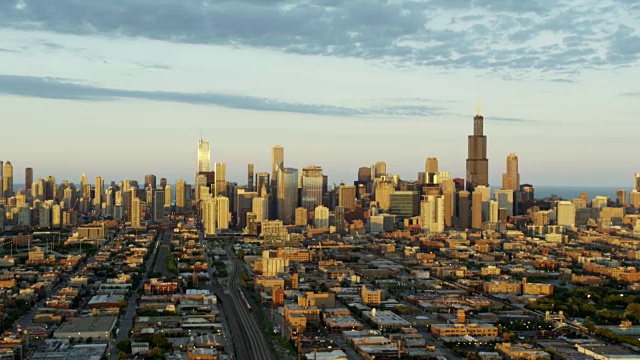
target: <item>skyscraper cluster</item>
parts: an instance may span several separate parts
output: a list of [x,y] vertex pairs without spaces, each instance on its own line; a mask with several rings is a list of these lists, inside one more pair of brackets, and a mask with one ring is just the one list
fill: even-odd
[[[146,221],[162,222],[168,217],[196,214],[201,221],[205,234],[212,235],[230,228],[243,229],[255,234],[264,223],[269,229],[278,227],[268,221],[279,221],[283,225],[307,226],[341,232],[347,231],[347,224],[359,224],[373,232],[407,228],[419,228],[422,232],[439,233],[450,227],[484,229],[498,229],[507,219],[527,214],[529,209],[536,208],[533,185],[521,183],[518,156],[514,153],[507,154],[501,188],[491,189],[489,182],[487,150],[487,137],[484,132],[484,118],[478,111],[473,120],[473,134],[468,136],[468,154],[465,179],[453,178],[448,171],[443,171],[436,157],[426,157],[423,171],[418,172],[416,180],[402,179],[391,171],[384,160],[360,167],[355,181],[330,185],[321,166],[309,165],[299,169],[285,165],[285,148],[276,144],[271,150],[271,171],[256,171],[254,164],[247,164],[246,184],[241,185],[228,179],[226,163],[217,161],[211,166],[211,142],[200,139],[197,145],[197,163],[193,186],[182,178],[170,185],[165,177],[159,179],[153,174],[145,175],[143,185],[132,179],[107,184],[102,176],[95,176],[91,184],[86,174],[82,174],[78,186],[66,180],[59,181],[53,176],[35,179],[32,167],[25,168],[25,189],[14,190],[14,168],[10,161],[0,161],[0,201],[3,223],[48,227],[82,222],[82,214],[90,214],[129,222],[135,227]],[[583,214],[591,199],[585,197],[557,203],[557,211],[548,215],[557,218],[558,224],[571,227],[584,223]],[[635,173],[632,192],[618,190],[615,201],[617,205],[640,207],[640,173]],[[595,197],[590,207],[600,209],[607,207],[609,199]]]

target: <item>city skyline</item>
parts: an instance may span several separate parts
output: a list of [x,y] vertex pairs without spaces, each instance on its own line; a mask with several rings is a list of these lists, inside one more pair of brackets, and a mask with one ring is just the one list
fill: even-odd
[[[0,3],[1,34],[0,115],[5,120],[3,133],[25,135],[6,137],[0,145],[1,158],[11,158],[19,169],[30,165],[38,173],[55,173],[68,178],[80,171],[112,178],[141,177],[139,160],[146,159],[145,169],[175,179],[191,173],[193,156],[192,143],[200,135],[212,142],[212,160],[228,163],[228,179],[243,179],[247,162],[268,173],[270,147],[279,143],[288,148],[289,166],[320,165],[336,181],[353,177],[353,167],[384,160],[393,172],[411,178],[425,157],[438,157],[441,168],[463,175],[469,115],[478,96],[482,100],[489,159],[502,159],[511,152],[519,155],[522,180],[537,184],[626,185],[628,175],[638,170],[624,158],[635,138],[635,116],[640,110],[640,84],[638,7],[625,1],[569,1],[558,4],[507,2],[371,2],[271,2],[267,5],[242,1],[206,7],[207,3],[169,2],[178,22],[163,23],[167,9],[146,1],[134,9],[127,3],[101,8],[105,16],[97,16],[92,2],[57,1],[56,6],[25,0]],[[116,8],[128,13],[145,12],[146,23],[111,13]],[[490,166],[490,184],[499,184],[503,168]],[[278,26],[256,20],[262,18],[277,19]],[[225,29],[207,27],[211,23],[227,24]],[[607,144],[597,151],[592,144]],[[326,22],[302,21],[308,17]],[[230,25],[227,18],[239,19]],[[24,146],[27,133],[30,146]]]

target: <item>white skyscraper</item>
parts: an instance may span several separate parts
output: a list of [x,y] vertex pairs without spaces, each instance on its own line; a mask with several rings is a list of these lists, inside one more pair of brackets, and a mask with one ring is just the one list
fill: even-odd
[[204,235],[216,235],[216,211],[217,203],[215,199],[210,197],[206,197],[202,203],[202,219],[204,230]]
[[558,212],[557,215],[557,224],[568,227],[575,227],[576,219],[576,209],[575,204],[569,201],[560,201],[557,205]]
[[253,198],[252,201],[252,211],[256,216],[256,222],[262,222],[266,220],[268,220],[268,203],[266,198]]
[[200,139],[198,142],[198,172],[208,172],[211,170],[210,161],[210,142]]
[[444,232],[444,200],[443,196],[435,196],[431,195],[424,198],[420,205],[420,223],[422,229],[431,232]]
[[329,226],[329,210],[327,207],[320,205],[315,208],[314,214],[314,227],[317,228],[328,228]]
[[230,204],[229,202],[229,198],[220,196],[215,198],[217,206],[216,208],[217,216],[217,228],[220,229],[225,230],[229,228],[230,216],[229,208]]

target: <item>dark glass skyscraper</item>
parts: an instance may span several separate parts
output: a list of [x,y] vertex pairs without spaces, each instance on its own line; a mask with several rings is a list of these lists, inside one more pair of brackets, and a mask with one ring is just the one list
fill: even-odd
[[478,110],[477,114],[474,118],[474,133],[468,137],[468,157],[466,165],[467,174],[466,175],[466,190],[472,193],[477,185],[489,186],[488,181],[488,170],[487,147],[487,138],[483,133],[483,117]]

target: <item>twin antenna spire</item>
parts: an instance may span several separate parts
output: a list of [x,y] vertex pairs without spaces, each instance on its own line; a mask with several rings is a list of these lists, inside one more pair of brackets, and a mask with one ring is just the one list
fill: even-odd
[[476,115],[478,116],[482,116],[481,107],[481,101],[479,97],[477,98],[477,102]]

